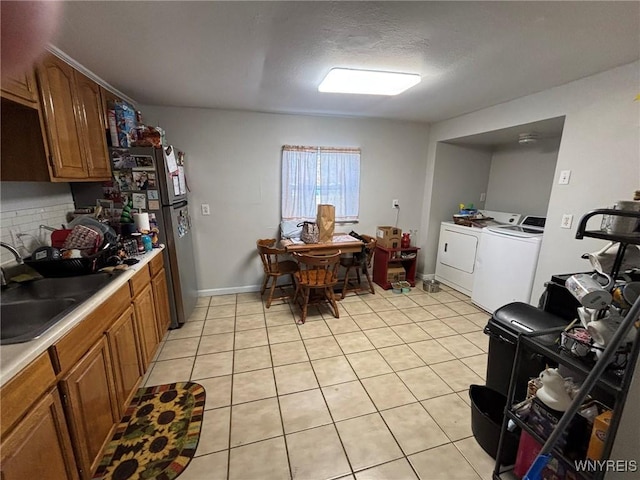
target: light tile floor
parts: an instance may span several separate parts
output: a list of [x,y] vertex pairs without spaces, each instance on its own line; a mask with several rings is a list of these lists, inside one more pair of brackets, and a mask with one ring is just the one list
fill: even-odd
[[376,294],[349,295],[339,303],[340,318],[335,319],[327,308],[312,309],[304,326],[295,324],[299,309],[283,302],[266,309],[258,292],[200,298],[196,310],[183,328],[168,332],[144,381],[145,386],[191,379],[206,388],[206,406],[201,436],[195,457],[179,480],[357,479],[490,480],[494,461],[478,445],[471,433],[468,385],[484,383],[489,339],[481,332],[490,316],[472,305],[468,297],[445,286],[441,292],[429,294],[416,287],[408,294],[396,294],[376,288]]

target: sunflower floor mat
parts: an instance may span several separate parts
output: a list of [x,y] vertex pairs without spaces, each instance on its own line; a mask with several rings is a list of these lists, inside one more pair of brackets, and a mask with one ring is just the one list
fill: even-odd
[[141,479],[173,480],[184,470],[195,453],[201,430],[205,401],[205,390],[201,385],[191,382],[181,382],[139,389],[127,409],[104,453],[93,479],[128,480]]

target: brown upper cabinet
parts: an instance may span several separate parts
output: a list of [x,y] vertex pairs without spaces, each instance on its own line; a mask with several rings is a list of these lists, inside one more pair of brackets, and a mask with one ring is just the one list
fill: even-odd
[[0,89],[3,97],[7,98],[13,101],[32,108],[39,108],[39,97],[37,89],[37,85],[35,76],[35,72],[32,70],[30,71],[12,78],[3,78]]
[[52,54],[47,54],[37,69],[46,128],[49,142],[51,172],[53,181],[108,180],[111,172],[106,141],[106,133],[100,87],[94,82]]
[[107,146],[103,94],[104,90],[96,83],[53,54],[47,53],[37,65],[34,72],[30,72],[18,78],[2,81],[2,100],[2,181],[40,181],[63,182],[110,180],[111,170]]

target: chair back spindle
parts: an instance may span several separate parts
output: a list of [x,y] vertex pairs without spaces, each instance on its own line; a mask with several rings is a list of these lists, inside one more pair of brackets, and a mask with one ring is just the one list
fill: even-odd
[[[301,295],[301,307],[302,311],[300,323],[305,323],[309,303],[329,302],[333,309],[333,313],[336,318],[339,318],[339,313],[333,290],[334,286],[338,283],[338,271],[341,252],[327,255],[310,255],[295,253],[294,257],[297,261],[299,266],[299,270],[295,275],[297,281],[296,292],[294,295],[294,301]],[[315,298],[310,297],[313,291]]]

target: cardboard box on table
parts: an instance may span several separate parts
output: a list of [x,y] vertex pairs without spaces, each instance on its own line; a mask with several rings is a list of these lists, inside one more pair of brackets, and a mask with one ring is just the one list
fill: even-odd
[[399,228],[391,226],[378,226],[376,232],[377,245],[387,248],[391,249],[400,248],[401,242],[402,230]]

